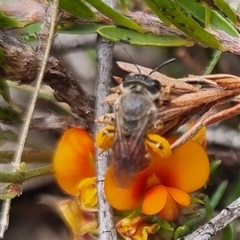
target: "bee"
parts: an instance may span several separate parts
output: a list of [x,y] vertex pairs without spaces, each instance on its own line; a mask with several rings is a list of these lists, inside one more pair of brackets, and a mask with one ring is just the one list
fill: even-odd
[[174,58],[162,64],[148,75],[141,74],[137,64],[136,66],[139,72],[138,74],[131,73],[126,76],[120,86],[120,95],[114,105],[114,117],[107,117],[101,121],[110,124],[99,131],[96,137],[96,145],[104,150],[111,148],[111,152],[109,164],[109,169],[113,177],[115,184],[118,188],[125,189],[129,188],[139,173],[147,169],[150,165],[151,161],[151,157],[147,150],[150,149],[161,157],[166,157],[170,155],[171,149],[169,142],[164,138],[154,133],[161,125],[161,120],[157,119],[159,101],[160,103],[161,83],[157,80],[152,78],[150,75],[161,67],[175,60]]
[[150,161],[146,151],[145,140],[149,128],[156,122],[157,112],[157,106],[159,101],[161,86],[160,82],[147,75],[141,74],[133,74],[131,73],[125,77],[124,81],[120,84],[121,94],[114,105],[115,119],[115,123],[111,157],[110,162],[110,168],[117,187],[125,189],[129,187],[133,183],[135,178],[138,173],[148,168]]

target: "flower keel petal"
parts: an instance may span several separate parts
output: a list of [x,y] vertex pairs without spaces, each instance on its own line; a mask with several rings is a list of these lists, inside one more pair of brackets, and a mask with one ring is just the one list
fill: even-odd
[[171,188],[167,187],[167,189],[169,193],[173,198],[176,202],[182,206],[189,206],[191,201],[191,199],[190,195],[183,191],[175,188]]
[[158,185],[151,188],[151,189],[147,191],[144,197],[143,203],[142,206],[142,212],[147,215],[152,215],[157,213],[162,210],[166,203],[168,193],[166,188],[162,185]]

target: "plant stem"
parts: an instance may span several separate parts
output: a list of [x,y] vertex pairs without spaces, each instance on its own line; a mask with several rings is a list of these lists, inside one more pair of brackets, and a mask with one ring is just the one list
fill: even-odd
[[183,238],[180,239],[183,240],[193,240],[191,239],[198,240],[206,240],[210,239],[221,230],[226,227],[226,226],[237,218],[240,217],[240,198],[238,198],[232,203],[224,209],[216,216],[215,217],[192,233],[187,236]]
[[[33,114],[36,102],[41,85],[47,65],[49,55],[51,48],[55,30],[57,20],[59,0],[53,0],[53,2],[50,1],[45,16],[42,26],[41,32],[39,35],[38,55],[39,54],[43,55],[43,59],[40,65],[39,72],[36,82],[35,91],[32,98],[26,118],[26,120],[20,137],[19,144],[16,154],[14,158],[14,163],[17,167],[21,162],[21,160],[24,149],[24,147],[28,132],[30,124]],[[9,223],[9,214],[11,202],[10,200],[6,200],[3,206],[0,222],[0,238],[3,238]]]
[[[23,152],[21,162],[32,163],[50,163],[52,159],[53,153],[53,151],[49,150],[40,151],[36,151],[32,150],[34,151],[25,151]],[[7,164],[11,163],[14,155],[14,152],[12,151],[2,151],[1,153],[0,164]]]
[[[99,234],[99,240],[117,240],[117,235],[114,222],[114,218],[111,206],[107,201],[105,196],[104,187],[104,183],[105,175],[107,168],[108,154],[107,152],[101,153],[100,149],[96,148],[95,154],[96,158],[97,176],[98,207]],[[95,107],[95,116],[101,116],[109,112],[109,106],[103,101],[109,92],[109,85],[111,77],[112,64],[113,54],[113,43],[98,36],[97,42],[98,62],[98,76],[95,93],[96,98]],[[96,137],[97,132],[102,128],[102,124],[96,124],[94,131]],[[105,0],[104,2],[114,8],[114,0]]]
[[49,174],[51,174],[54,172],[53,169],[52,165],[47,166],[41,167],[24,172],[0,172],[0,182],[3,183],[21,183],[32,178]]

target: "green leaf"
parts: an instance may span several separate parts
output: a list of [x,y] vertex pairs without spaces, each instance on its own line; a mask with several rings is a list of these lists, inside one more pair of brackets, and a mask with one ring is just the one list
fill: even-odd
[[234,37],[240,37],[240,36],[237,30],[221,15],[207,6],[203,6],[196,2],[194,2],[187,0],[178,0],[178,3],[188,11],[193,16],[197,19],[203,23],[205,23],[206,15],[206,9],[208,13],[209,11],[210,17],[209,21],[210,20],[209,24],[211,28],[220,30],[225,32],[230,35]]
[[195,40],[209,47],[216,48],[220,50],[224,50],[223,46],[220,43],[214,36],[205,30],[191,17],[190,13],[186,11],[176,2],[171,1],[167,0],[153,0],[153,1],[158,8],[158,11],[162,12],[168,19],[171,23],[183,32]]
[[205,75],[207,75],[211,74],[213,70],[216,66],[222,54],[222,52],[218,50],[215,50],[213,53],[213,55],[211,61],[210,60],[209,64],[204,72]]
[[228,181],[223,181],[218,187],[213,194],[210,201],[211,203],[212,209],[215,209],[216,207],[219,203],[223,196],[228,185]]
[[174,239],[179,239],[184,236],[188,234],[190,231],[189,227],[185,225],[183,226],[177,227],[177,228],[174,233]]
[[120,24],[125,27],[135,30],[139,32],[143,32],[142,28],[137,24],[133,21],[129,19],[112,8],[100,0],[96,1],[97,0],[87,0],[85,1],[89,3],[100,12],[108,17],[114,21]]
[[61,33],[76,34],[87,34],[96,33],[96,32],[99,28],[103,26],[102,24],[95,24],[81,25],[73,23],[67,22],[65,22],[57,27],[57,31]]
[[60,8],[61,8],[66,11],[77,17],[80,17],[90,19],[95,19],[95,15],[93,12],[83,1],[79,0],[60,0],[59,4]]
[[7,60],[6,60],[4,52],[2,47],[0,47],[0,67],[4,68],[5,67],[7,66]]
[[208,195],[205,199],[205,211],[206,219],[209,220],[212,218],[213,214],[213,210],[209,197],[208,199]]
[[229,191],[227,196],[224,199],[224,205],[228,205],[238,198],[240,195],[240,176],[238,176],[234,181],[231,186],[231,190]]
[[222,238],[220,239],[225,240],[233,240],[234,239],[233,236],[233,231],[231,225],[227,225],[224,229],[223,231]]
[[189,46],[193,45],[193,41],[185,40],[181,38],[177,37],[165,36],[155,35],[151,33],[139,33],[135,31],[129,29],[114,27],[116,26],[106,26],[99,28],[97,31],[101,36],[114,42],[119,42],[136,45],[141,46],[147,46],[168,47],[185,46]]
[[9,17],[6,15],[0,10],[0,18],[1,28],[5,27],[9,28],[22,27],[24,26],[22,23],[11,17]]
[[157,217],[155,217],[157,218],[153,220],[156,220],[153,222],[157,222],[161,227],[161,228],[169,231],[173,231],[174,230],[173,227],[170,222],[161,218]]
[[118,1],[120,6],[122,7],[120,8],[124,11],[127,11],[127,5],[126,0],[120,0]]
[[37,42],[38,38],[37,34],[31,33],[24,33],[22,34],[21,35],[21,39],[26,42],[31,42],[29,43],[33,42]]
[[159,8],[154,4],[152,0],[145,0],[145,1],[152,11],[155,12],[159,19],[160,19],[165,23],[170,26],[172,26],[172,23],[168,20],[167,16],[166,18],[162,11],[159,11]]
[[210,175],[212,176],[214,174],[221,164],[222,161],[220,160],[214,160],[216,161],[212,161],[210,165]]
[[239,25],[236,14],[235,13],[233,10],[225,0],[213,0],[214,2],[223,13],[234,23]]
[[[9,86],[8,86],[7,82],[0,78],[0,95],[2,95],[2,96],[7,103],[10,103],[11,101],[9,90]],[[1,56],[0,58],[1,60]]]
[[0,120],[7,121],[16,121],[21,120],[21,117],[19,113],[10,107],[0,107]]

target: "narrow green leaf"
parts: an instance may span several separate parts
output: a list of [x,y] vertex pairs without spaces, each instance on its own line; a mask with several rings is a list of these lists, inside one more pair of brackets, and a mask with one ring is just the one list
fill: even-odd
[[238,239],[236,238],[238,225],[237,221],[234,221],[230,223],[230,225],[232,229],[233,235],[233,239]]
[[0,120],[7,121],[16,121],[21,120],[21,117],[19,113],[10,107],[0,107]]
[[[0,78],[0,95],[2,95],[2,96],[7,103],[10,103],[11,100],[9,91],[9,87],[7,83],[7,82]],[[1,56],[0,58],[1,60]]]
[[214,174],[221,164],[222,161],[220,160],[214,160],[216,161],[212,161],[210,167],[210,175],[212,176]]
[[178,0],[178,3],[188,11],[193,16],[201,22],[206,24],[206,14],[209,13],[209,24],[211,28],[221,30],[234,37],[240,37],[240,36],[237,30],[220,14],[213,10],[207,6],[200,5],[199,3],[190,1],[188,0]]
[[118,12],[100,0],[96,1],[97,0],[87,0],[85,1],[89,3],[100,12],[110,18],[114,21],[120,24],[125,27],[135,30],[139,32],[143,32],[142,28],[136,23]]
[[216,207],[219,203],[223,196],[228,185],[228,181],[223,181],[218,187],[213,194],[210,201],[211,203],[212,209],[215,209]]
[[119,0],[118,3],[119,1],[119,5],[120,5],[122,10],[125,11],[127,10],[127,5],[126,0]]
[[7,27],[8,28],[23,27],[24,25],[22,23],[11,17],[6,16],[0,9],[0,20],[1,28]]
[[61,8],[66,11],[77,17],[80,17],[90,19],[95,19],[95,15],[93,12],[83,1],[79,0],[60,0],[59,4],[60,8]]
[[178,227],[177,228],[174,233],[174,238],[175,240],[179,239],[184,236],[188,234],[190,230],[188,226],[186,225]]
[[208,28],[209,28],[210,24],[211,16],[211,9],[206,6],[204,6],[205,10],[205,27]]
[[159,9],[154,3],[152,0],[145,0],[145,1],[152,11],[155,12],[159,19],[160,19],[165,23],[170,26],[173,26],[173,24],[169,21],[167,17],[166,18],[162,11],[159,11]]
[[222,54],[222,52],[218,50],[215,50],[213,54],[212,58],[207,68],[204,73],[206,74],[204,75],[207,75],[211,74],[213,70],[217,64]]
[[171,1],[167,0],[152,0],[159,9],[157,11],[161,11],[168,19],[174,25],[183,32],[195,40],[209,47],[216,48],[220,50],[224,50],[223,46],[220,43],[214,36],[202,28],[191,16],[187,11],[185,11],[183,7],[176,2]]
[[74,34],[87,34],[96,33],[97,29],[98,29],[104,25],[100,24],[95,24],[81,25],[73,23],[67,22],[62,24],[57,27],[57,32],[63,33]]
[[240,195],[240,176],[238,176],[232,184],[231,186],[231,190],[224,199],[224,205],[228,205],[238,198]]
[[231,225],[228,225],[224,228],[222,236],[222,240],[233,240],[234,239],[233,236],[233,231]]
[[213,210],[209,197],[208,199],[208,195],[205,199],[205,211],[206,219],[209,220],[212,218],[213,214]]
[[6,68],[7,62],[7,61],[3,50],[1,46],[0,49],[0,67],[4,68],[5,66]]
[[236,14],[235,13],[233,10],[225,0],[213,0],[214,2],[223,13],[234,23],[239,25]]
[[156,216],[156,221],[154,222],[157,222],[161,227],[162,228],[169,231],[173,231],[174,230],[173,227],[170,222],[161,218],[157,217]]
[[192,41],[185,40],[181,38],[177,37],[165,36],[156,35],[149,33],[144,33],[146,34],[140,33],[129,29],[114,27],[116,26],[106,26],[99,28],[97,31],[101,36],[114,42],[120,42],[128,44],[136,45],[141,46],[147,46],[168,47],[185,46],[189,46],[194,45]]

